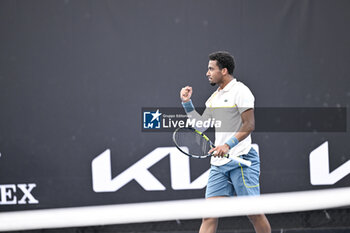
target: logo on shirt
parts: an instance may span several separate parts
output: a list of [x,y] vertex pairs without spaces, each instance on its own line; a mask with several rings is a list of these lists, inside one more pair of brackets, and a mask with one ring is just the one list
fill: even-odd
[[143,128],[146,129],[159,129],[161,126],[161,116],[163,114],[159,112],[159,109],[156,110],[158,111],[144,111],[143,114]]

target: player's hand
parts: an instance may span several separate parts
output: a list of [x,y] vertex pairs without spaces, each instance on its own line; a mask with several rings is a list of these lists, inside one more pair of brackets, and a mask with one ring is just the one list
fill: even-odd
[[184,102],[188,102],[190,100],[192,93],[192,87],[188,86],[187,86],[183,88],[182,88],[180,92],[180,97],[183,103]]
[[230,149],[228,145],[226,144],[222,145],[221,145],[211,149],[209,152],[209,154],[214,153],[213,156],[222,157],[226,154],[228,154],[228,153]]

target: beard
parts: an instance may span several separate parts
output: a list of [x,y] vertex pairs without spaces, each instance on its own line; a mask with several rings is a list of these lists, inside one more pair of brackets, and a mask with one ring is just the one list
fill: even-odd
[[214,81],[213,83],[211,79],[210,78],[209,83],[211,86],[215,86],[216,84]]
[[208,77],[209,81],[208,79],[210,85],[213,86],[217,85],[216,84],[216,81],[215,83],[213,79],[214,78]]

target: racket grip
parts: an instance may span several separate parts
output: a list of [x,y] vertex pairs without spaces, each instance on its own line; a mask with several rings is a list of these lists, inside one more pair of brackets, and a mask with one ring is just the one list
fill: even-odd
[[229,159],[234,160],[238,162],[247,166],[251,166],[251,161],[246,160],[239,157],[233,156],[234,157],[230,157]]
[[[226,154],[223,156],[232,160],[234,160],[249,167],[251,166],[251,161],[246,160],[241,158],[237,156],[230,157],[228,156],[230,155]],[[217,152],[218,151],[213,151],[215,152],[211,155],[215,155]]]

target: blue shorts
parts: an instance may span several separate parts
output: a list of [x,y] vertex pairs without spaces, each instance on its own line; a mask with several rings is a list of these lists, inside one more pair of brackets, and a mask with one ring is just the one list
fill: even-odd
[[221,166],[216,166],[212,165],[210,171],[208,182],[206,190],[206,198],[220,196],[243,196],[248,195],[252,196],[256,195],[260,195],[259,179],[260,173],[260,161],[259,156],[255,150],[252,148],[246,155],[242,155],[241,157],[252,162],[252,165],[249,167],[245,165],[239,163],[233,160],[226,164]]

